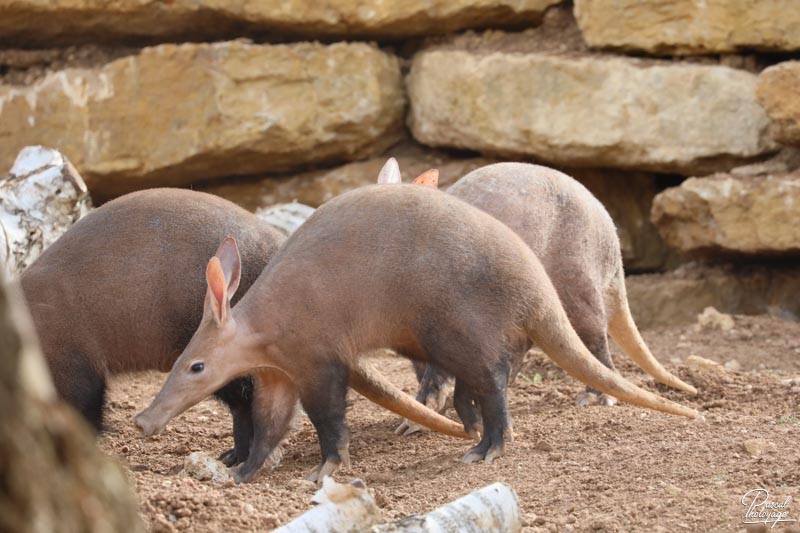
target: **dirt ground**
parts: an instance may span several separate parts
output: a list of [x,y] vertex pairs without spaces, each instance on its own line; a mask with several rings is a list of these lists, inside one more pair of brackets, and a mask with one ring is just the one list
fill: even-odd
[[[744,531],[742,495],[761,486],[769,491],[770,500],[782,503],[789,496],[788,518],[800,519],[800,325],[766,317],[736,317],[733,330],[696,330],[694,326],[663,328],[643,332],[652,350],[669,368],[701,390],[695,399],[656,385],[616,350],[618,369],[637,384],[704,411],[704,420],[692,421],[626,405],[577,408],[573,398],[583,387],[535,351],[528,355],[521,375],[510,389],[509,400],[516,438],[503,457],[490,465],[459,462],[470,443],[426,432],[403,438],[393,434],[399,418],[352,393],[353,408],[348,412],[353,465],[335,474],[340,482],[360,477],[375,494],[386,520],[426,511],[497,480],[507,483],[518,493],[525,531]],[[154,531],[256,531],[277,527],[309,508],[314,487],[301,478],[318,463],[319,451],[314,431],[308,419],[298,416],[297,429],[287,439],[283,462],[272,472],[263,471],[251,484],[200,482],[186,476],[182,462],[192,450],[218,454],[232,445],[230,417],[222,404],[207,400],[173,421],[163,435],[145,439],[133,428],[131,417],[150,402],[166,376],[152,373],[121,378],[112,383],[107,419],[108,430],[101,438],[101,447],[126,465],[139,496],[143,519]],[[382,356],[381,371],[408,392],[415,392],[414,376],[406,360]],[[726,370],[701,370],[684,362],[692,354],[726,364]],[[774,530],[800,532],[800,523],[776,526]],[[751,526],[749,531],[767,531]]]

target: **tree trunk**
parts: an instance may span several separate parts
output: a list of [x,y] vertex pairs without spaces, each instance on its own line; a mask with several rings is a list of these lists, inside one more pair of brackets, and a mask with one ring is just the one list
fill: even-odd
[[17,533],[38,532],[140,532],[144,529],[137,511],[137,501],[121,468],[97,449],[92,432],[72,410],[56,398],[45,364],[34,338],[31,323],[17,289],[0,279],[0,531]]

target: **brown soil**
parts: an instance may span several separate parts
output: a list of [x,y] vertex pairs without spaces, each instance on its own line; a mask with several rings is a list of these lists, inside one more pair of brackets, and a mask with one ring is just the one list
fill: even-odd
[[[532,351],[508,396],[516,438],[503,457],[492,464],[461,464],[467,442],[428,433],[402,438],[392,434],[399,418],[352,394],[353,406],[348,415],[353,466],[335,474],[340,482],[361,477],[374,492],[387,520],[425,511],[497,480],[511,485],[518,494],[526,531],[743,531],[741,495],[759,486],[769,490],[773,501],[793,497],[788,517],[800,519],[800,380],[789,380],[800,375],[800,325],[766,317],[737,317],[733,331],[696,331],[693,326],[645,331],[646,341],[667,366],[702,391],[693,399],[654,384],[618,353],[616,360],[621,371],[633,381],[677,401],[703,409],[704,421],[691,421],[630,406],[577,408],[572,401],[582,387],[541,355]],[[230,418],[223,405],[207,400],[173,421],[164,435],[148,439],[140,438],[129,419],[155,395],[165,376],[152,373],[120,378],[112,385],[107,419],[109,430],[101,439],[101,447],[127,465],[140,498],[142,517],[155,530],[225,531],[229,532],[265,530],[284,523],[308,508],[315,487],[300,479],[317,464],[319,453],[315,434],[307,418],[298,417],[297,428],[288,438],[282,464],[272,472],[262,472],[252,484],[238,486],[196,481],[182,471],[183,460],[192,450],[217,454],[231,446]],[[380,366],[387,376],[411,393],[415,386],[408,362],[384,355]],[[699,371],[682,362],[692,354],[740,367],[741,371]],[[743,444],[752,438],[769,441],[764,455],[752,456]]]

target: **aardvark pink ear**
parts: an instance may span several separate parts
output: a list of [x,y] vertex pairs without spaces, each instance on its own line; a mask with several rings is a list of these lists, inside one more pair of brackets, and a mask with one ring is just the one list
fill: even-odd
[[241,263],[235,240],[231,237],[227,237],[219,247],[214,257],[209,261],[206,271],[206,277],[208,288],[206,303],[213,315],[217,324],[222,324],[230,311],[230,302],[238,287],[241,275]]
[[377,181],[378,184],[397,184],[402,183],[400,171],[398,163],[395,158],[391,157],[387,161],[382,168],[379,174]]
[[234,238],[229,236],[225,238],[215,253],[215,257],[219,259],[224,273],[227,287],[228,299],[231,300],[239,285],[241,276],[241,262],[237,244]]
[[416,185],[421,185],[433,188],[438,190],[438,185],[439,171],[436,169],[430,169],[417,177],[412,183]]

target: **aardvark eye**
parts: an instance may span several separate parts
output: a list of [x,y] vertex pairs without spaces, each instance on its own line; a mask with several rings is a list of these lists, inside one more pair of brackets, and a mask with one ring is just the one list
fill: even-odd
[[191,365],[191,372],[194,373],[199,373],[203,371],[204,369],[204,363],[200,362],[197,362]]

